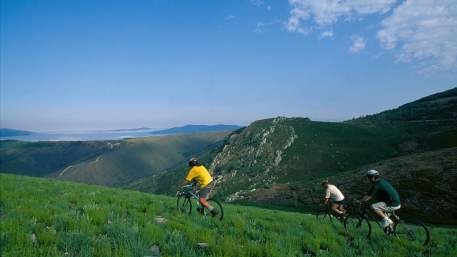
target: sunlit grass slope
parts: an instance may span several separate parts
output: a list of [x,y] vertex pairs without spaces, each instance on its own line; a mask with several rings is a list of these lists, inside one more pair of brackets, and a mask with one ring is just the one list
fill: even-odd
[[[158,246],[162,256],[349,256],[431,256],[457,256],[457,229],[432,228],[433,240],[431,247],[425,248],[409,241],[402,241],[384,236],[378,228],[371,242],[356,236],[351,241],[340,225],[318,223],[312,215],[269,210],[231,205],[225,205],[226,213],[223,221],[217,221],[195,215],[190,216],[178,214],[175,209],[175,199],[171,197],[158,196],[132,191],[115,189],[58,181],[1,174],[0,231],[0,255],[7,257],[48,256],[117,256],[122,257],[135,256],[140,257],[152,255],[150,248],[154,245]],[[166,224],[158,224],[154,221],[156,216],[161,216],[167,219]],[[194,245],[201,242],[209,243],[209,247],[203,251]]]

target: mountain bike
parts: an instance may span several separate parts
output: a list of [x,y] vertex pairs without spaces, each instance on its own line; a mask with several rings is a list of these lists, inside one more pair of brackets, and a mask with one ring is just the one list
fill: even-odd
[[199,190],[197,190],[196,184],[193,183],[182,187],[177,193],[177,206],[178,212],[185,214],[191,215],[192,211],[192,198],[195,202],[196,212],[206,217],[209,216],[222,221],[224,215],[223,208],[221,203],[215,199],[211,198],[207,199],[207,202],[216,209],[217,209],[218,213],[215,217],[210,213],[208,209],[204,207],[199,203],[199,199],[198,194]]
[[[384,213],[393,221],[392,226],[383,230],[385,234],[401,239],[418,242],[425,246],[430,242],[430,233],[428,227],[422,222],[418,220],[414,220],[408,223],[403,220],[393,210]],[[378,218],[373,216],[368,210],[368,205],[364,203],[360,203],[360,212],[352,212],[345,218],[344,223],[345,230],[352,235],[361,235],[366,236],[367,240],[371,238],[372,228],[370,221],[376,222],[381,229],[381,224],[379,223]]]

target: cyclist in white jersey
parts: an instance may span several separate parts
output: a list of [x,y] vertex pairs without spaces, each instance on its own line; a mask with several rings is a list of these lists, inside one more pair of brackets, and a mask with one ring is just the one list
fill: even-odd
[[344,215],[345,211],[344,207],[345,199],[344,195],[342,193],[335,185],[329,184],[328,180],[324,180],[321,185],[325,191],[324,202],[324,204],[330,204],[331,208],[331,210],[337,214],[339,216]]

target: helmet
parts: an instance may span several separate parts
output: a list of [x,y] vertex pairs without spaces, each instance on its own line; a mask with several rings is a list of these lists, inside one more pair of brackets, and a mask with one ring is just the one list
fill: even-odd
[[194,157],[192,157],[189,161],[188,163],[190,167],[196,166],[200,165],[198,159]]
[[369,170],[366,172],[366,176],[371,177],[375,176],[379,176],[380,174],[377,170],[371,169],[373,170]]
[[323,180],[321,183],[322,186],[324,186],[324,185],[329,183],[329,181],[327,180]]

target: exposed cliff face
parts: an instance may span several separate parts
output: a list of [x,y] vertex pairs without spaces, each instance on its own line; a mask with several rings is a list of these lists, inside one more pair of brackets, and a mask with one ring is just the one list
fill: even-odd
[[[275,119],[259,121],[239,132],[231,135],[228,139],[226,144],[221,152],[216,155],[210,166],[210,170],[216,175],[219,182],[225,185],[229,184],[250,190],[255,188],[259,184],[274,183],[278,178],[282,168],[281,164],[283,157],[298,137],[293,126],[284,118],[280,117]],[[235,195],[228,197],[228,200],[236,199]]]

